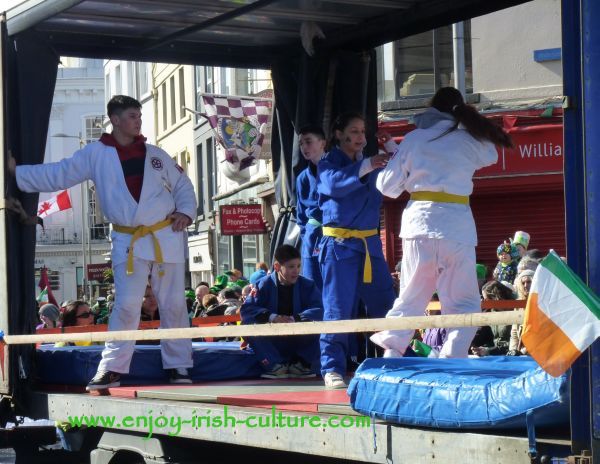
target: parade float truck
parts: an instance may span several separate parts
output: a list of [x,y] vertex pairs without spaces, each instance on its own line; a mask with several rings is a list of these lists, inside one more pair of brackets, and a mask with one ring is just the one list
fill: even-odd
[[[58,65],[61,56],[270,70],[274,88],[275,108],[271,144],[274,189],[279,213],[271,238],[274,245],[283,243],[293,232],[294,176],[302,167],[293,129],[310,121],[327,127],[339,112],[352,109],[364,112],[370,129],[377,126],[377,63],[374,48],[391,41],[523,3],[519,0],[456,0],[444,3],[438,0],[327,0],[310,2],[281,0],[234,1],[146,0],[26,0],[1,16],[2,85],[0,89],[0,182],[4,192],[0,213],[0,327],[4,335],[0,350],[0,435],[3,446],[15,448],[18,462],[166,463],[211,462],[235,451],[237,460],[282,459],[303,462],[328,458],[377,463],[460,463],[594,462],[600,455],[600,395],[598,342],[587,349],[564,375],[553,377],[541,371],[531,358],[463,361],[472,365],[426,358],[417,361],[369,359],[359,368],[348,390],[325,390],[320,379],[259,380],[261,363],[250,350],[240,350],[240,343],[215,340],[220,338],[331,332],[371,332],[387,328],[415,328],[431,326],[433,317],[402,321],[371,320],[249,326],[234,325],[235,319],[195,321],[191,329],[162,330],[151,324],[130,332],[110,333],[100,326],[74,333],[68,329],[35,333],[36,318],[34,267],[38,196],[19,191],[6,166],[11,155],[19,165],[43,163]],[[599,133],[593,109],[600,101],[600,87],[592,85],[598,58],[600,7],[593,0],[563,1],[564,159],[566,250],[569,267],[597,293],[599,284],[598,197]],[[129,376],[123,377],[122,386],[95,396],[85,392],[85,386],[96,370],[104,340],[114,338],[140,340],[180,337],[205,340],[194,344],[193,385],[169,385],[162,369],[158,345],[137,344]],[[446,326],[520,323],[523,319],[522,303],[519,310],[435,320]],[[76,451],[57,450],[55,425],[38,426],[22,418],[55,420]],[[52,344],[60,339],[68,344],[84,339],[98,345],[56,347]],[[377,153],[375,137],[369,132],[366,154]]]

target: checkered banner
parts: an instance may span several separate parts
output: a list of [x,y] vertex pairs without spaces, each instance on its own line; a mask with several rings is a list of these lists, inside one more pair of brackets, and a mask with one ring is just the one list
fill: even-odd
[[216,134],[218,140],[225,150],[225,156],[227,161],[233,164],[239,163],[240,171],[254,164],[261,153],[265,136],[270,130],[273,103],[272,99],[204,94],[202,97],[204,104],[207,118]]

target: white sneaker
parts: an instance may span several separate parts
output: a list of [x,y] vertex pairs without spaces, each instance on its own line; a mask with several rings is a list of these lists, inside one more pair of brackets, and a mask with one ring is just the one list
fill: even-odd
[[339,373],[333,372],[327,372],[324,377],[325,389],[342,389],[347,388],[347,384],[345,382],[343,378]]

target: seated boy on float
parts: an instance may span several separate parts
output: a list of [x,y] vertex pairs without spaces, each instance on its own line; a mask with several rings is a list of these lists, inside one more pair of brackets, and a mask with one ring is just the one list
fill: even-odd
[[[240,310],[242,324],[288,323],[323,320],[323,307],[320,293],[313,280],[300,276],[301,259],[299,251],[291,245],[284,245],[275,250],[274,272],[259,280]],[[318,361],[320,354],[318,335],[304,335],[302,336],[279,336],[245,337],[250,346],[260,359],[265,371],[261,376],[265,378],[313,377],[319,369]]]

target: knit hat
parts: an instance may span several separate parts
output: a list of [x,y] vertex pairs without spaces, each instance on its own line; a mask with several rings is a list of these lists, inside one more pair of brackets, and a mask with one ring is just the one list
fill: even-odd
[[481,264],[476,264],[476,268],[477,278],[478,280],[483,279],[485,279],[487,275],[487,268],[485,265]]
[[522,231],[516,231],[514,237],[512,241],[515,245],[518,244],[522,245],[527,250],[530,239],[530,235],[526,232]]
[[512,256],[515,251],[516,247],[511,243],[507,241],[506,241],[497,247],[497,254],[498,256],[505,252],[511,255]]
[[40,308],[39,313],[40,316],[44,316],[54,322],[58,321],[60,314],[60,312],[58,308],[53,304],[45,304]]
[[516,280],[527,276],[533,277],[535,273],[535,271],[529,269],[525,269],[518,274]]

